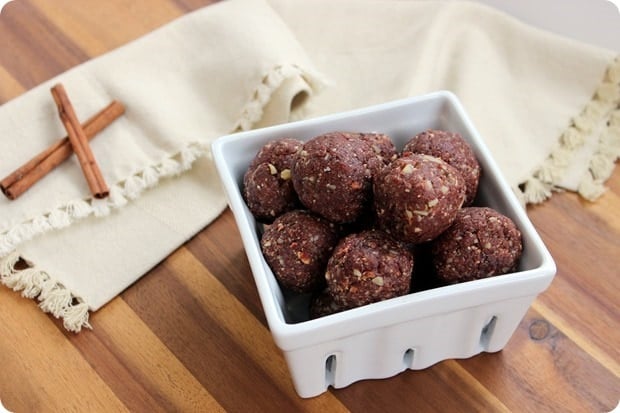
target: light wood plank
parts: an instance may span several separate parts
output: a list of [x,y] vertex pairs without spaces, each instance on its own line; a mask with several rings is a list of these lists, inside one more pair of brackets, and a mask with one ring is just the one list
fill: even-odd
[[[140,0],[136,1],[120,0],[108,0],[104,2],[96,0],[81,0],[83,4],[76,8],[75,0],[32,0],[33,4],[41,11],[45,18],[60,30],[70,35],[69,39],[90,56],[94,57],[120,46],[149,32],[184,14],[174,3],[167,0]],[[124,13],[119,13],[118,9],[124,9]]]
[[20,95],[26,91],[13,76],[2,66],[0,66],[0,104],[8,101]]
[[67,337],[69,333],[63,334],[56,324],[31,301],[23,298],[17,293],[3,287],[0,291],[0,364],[0,398],[7,409],[16,412],[100,411],[115,412],[126,412],[126,408],[75,348]]

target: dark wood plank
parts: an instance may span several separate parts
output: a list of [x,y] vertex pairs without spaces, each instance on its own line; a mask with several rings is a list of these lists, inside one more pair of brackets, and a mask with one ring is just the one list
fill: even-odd
[[0,53],[0,65],[7,71],[25,88],[29,89],[50,78],[65,71],[74,66],[85,61],[89,58],[88,54],[76,46],[64,32],[50,23],[37,7],[27,1],[12,1],[4,8],[0,20],[0,39],[2,39],[2,53]]

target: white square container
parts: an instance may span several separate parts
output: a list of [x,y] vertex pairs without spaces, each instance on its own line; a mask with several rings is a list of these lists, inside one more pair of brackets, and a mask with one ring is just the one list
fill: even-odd
[[[445,359],[467,358],[482,352],[497,352],[505,346],[536,296],[548,287],[556,272],[555,264],[510,187],[505,181],[491,155],[455,96],[449,92],[439,92],[387,103],[348,112],[225,136],[215,141],[212,146],[213,156],[239,229],[270,330],[278,347],[283,351],[297,392],[302,397],[312,397],[323,393],[330,385],[336,388],[345,387],[358,380],[390,377],[406,369],[423,369]],[[243,201],[241,193],[243,175],[253,157],[264,144],[276,138],[293,137],[304,141],[323,133],[334,131],[382,132],[390,135],[399,150],[410,137],[428,128],[443,129],[460,133],[471,145],[482,167],[478,205],[490,206],[513,219],[522,233],[524,247],[518,272],[414,293],[312,320],[299,321],[299,313],[304,314],[307,299],[286,297],[262,256],[259,241],[261,226],[257,224]]]

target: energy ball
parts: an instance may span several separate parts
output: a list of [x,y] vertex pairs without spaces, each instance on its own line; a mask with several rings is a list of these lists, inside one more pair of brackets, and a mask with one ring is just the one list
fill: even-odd
[[334,132],[317,136],[306,142],[296,156],[293,172],[293,184],[301,202],[308,209],[335,223],[348,223],[353,222],[368,208],[371,191],[371,171],[368,165],[370,153],[367,145],[350,134],[338,132]]
[[410,284],[414,263],[413,256],[405,245],[395,240],[387,234],[378,230],[370,230],[355,234],[351,234],[341,239],[328,262],[325,277],[329,293],[336,304],[345,308],[351,308],[407,294],[410,290]]
[[395,160],[378,174],[374,181],[374,206],[380,227],[399,240],[414,244],[427,242],[435,238],[450,226],[465,199],[465,185],[463,177],[456,169],[437,157],[423,154],[410,154]]
[[292,138],[281,138],[270,141],[263,146],[252,160],[250,168],[262,163],[270,163],[279,166],[283,169],[292,167],[292,163],[294,159],[295,154],[300,150],[303,145],[303,141]]
[[320,293],[312,298],[310,302],[309,313],[309,318],[313,319],[337,313],[346,310],[347,308],[342,306],[335,302],[333,298],[327,289],[325,289]]
[[337,230],[333,224],[304,210],[296,210],[287,212],[276,218],[272,225],[266,227],[260,242],[262,251],[267,263],[282,286],[292,291],[302,293],[312,292],[324,285],[324,274],[327,262],[339,238]]
[[374,176],[386,165],[393,161],[398,157],[398,153],[392,139],[386,134],[371,132],[373,133],[356,133],[358,139],[359,139],[367,145],[369,150],[369,160],[368,164],[372,174]]
[[304,143],[292,138],[283,138],[272,141],[263,146],[252,161],[244,176],[243,183],[243,196],[249,209],[257,221],[265,223],[271,223],[278,216],[285,212],[297,208],[300,204],[291,179],[291,172],[296,153]]
[[432,242],[431,251],[432,259],[436,275],[441,280],[450,284],[504,274],[516,270],[522,251],[522,244],[521,233],[511,219],[488,207],[467,207],[461,209],[451,227]]
[[405,145],[403,149],[403,155],[410,153],[426,154],[440,158],[458,170],[465,180],[466,188],[464,206],[472,205],[477,192],[481,171],[480,165],[473,151],[467,142],[460,134],[441,130],[434,130],[430,129],[416,135],[409,141]]

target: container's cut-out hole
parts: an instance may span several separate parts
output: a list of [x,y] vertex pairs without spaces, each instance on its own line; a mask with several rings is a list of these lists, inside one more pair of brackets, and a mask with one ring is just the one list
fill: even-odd
[[404,352],[403,357],[403,363],[406,369],[407,368],[411,368],[413,364],[414,354],[414,349],[410,348]]
[[325,362],[325,382],[327,386],[333,386],[335,382],[335,376],[336,366],[337,362],[336,355],[331,355],[329,356],[328,356]]
[[491,337],[493,334],[494,329],[497,322],[497,316],[492,316],[490,320],[485,324],[481,331],[480,340],[480,345],[483,350],[487,350]]

